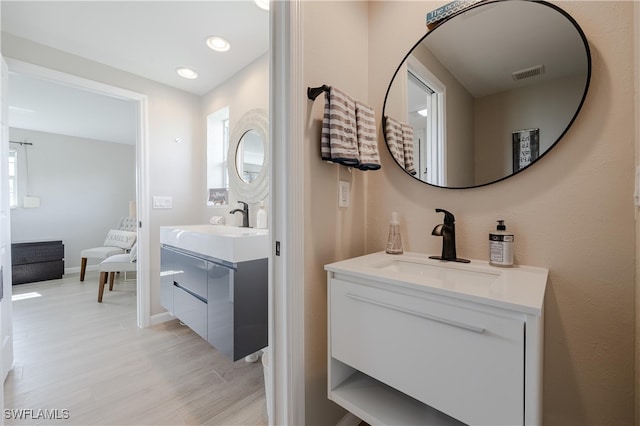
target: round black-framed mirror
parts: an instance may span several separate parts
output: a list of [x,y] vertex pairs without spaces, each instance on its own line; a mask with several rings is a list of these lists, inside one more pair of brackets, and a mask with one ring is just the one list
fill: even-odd
[[539,160],[555,146],[572,125],[586,99],[591,75],[591,55],[586,37],[578,24],[567,12],[546,1],[516,0],[493,0],[476,4],[444,20],[420,39],[410,50],[396,70],[388,87],[383,108],[383,133],[390,152],[396,163],[412,177],[430,185],[455,189],[480,187],[501,181],[526,169]]

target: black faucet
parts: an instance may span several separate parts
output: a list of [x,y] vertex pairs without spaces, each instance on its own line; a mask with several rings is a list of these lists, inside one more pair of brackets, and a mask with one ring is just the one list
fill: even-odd
[[243,222],[242,227],[249,227],[249,213],[248,206],[247,202],[239,201],[237,202],[243,204],[243,209],[238,208],[231,211],[229,212],[232,214],[239,212],[243,214]]
[[441,212],[445,214],[444,223],[436,226],[432,231],[432,235],[437,236],[442,236],[443,238],[442,252],[441,256],[430,256],[431,259],[435,259],[447,261],[452,261],[464,263],[469,263],[470,261],[466,259],[457,258],[456,252],[455,231],[455,219],[453,214],[445,210],[437,208],[435,211],[439,213]]

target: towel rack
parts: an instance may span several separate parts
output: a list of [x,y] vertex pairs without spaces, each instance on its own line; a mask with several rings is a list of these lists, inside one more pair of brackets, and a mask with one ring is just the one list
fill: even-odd
[[323,86],[311,88],[313,87],[308,87],[307,91],[308,99],[312,100],[313,101],[322,93],[329,93],[330,89],[330,87],[326,85],[321,85]]

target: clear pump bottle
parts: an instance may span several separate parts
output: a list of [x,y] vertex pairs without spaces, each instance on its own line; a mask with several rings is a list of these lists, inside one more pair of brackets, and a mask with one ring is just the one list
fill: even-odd
[[386,253],[391,254],[403,254],[403,247],[401,239],[400,228],[399,223],[398,216],[397,212],[392,212],[392,215],[389,228],[389,232],[387,244],[386,249]]

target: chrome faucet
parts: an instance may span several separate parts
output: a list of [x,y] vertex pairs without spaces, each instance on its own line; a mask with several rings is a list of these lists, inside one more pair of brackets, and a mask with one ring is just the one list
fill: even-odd
[[469,263],[470,261],[466,259],[457,258],[456,250],[455,231],[455,219],[453,214],[445,210],[437,208],[435,211],[439,213],[441,212],[445,215],[443,224],[438,225],[432,230],[432,235],[437,236],[441,236],[443,239],[442,252],[441,256],[430,256],[431,259],[435,259],[447,261],[452,261],[465,263]]
[[243,222],[242,227],[249,227],[249,214],[248,205],[247,203],[242,201],[238,201],[239,204],[240,202],[243,206],[243,210],[238,208],[231,211],[229,213],[234,214],[238,212],[242,213],[243,217]]

